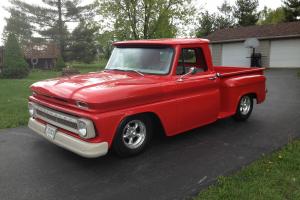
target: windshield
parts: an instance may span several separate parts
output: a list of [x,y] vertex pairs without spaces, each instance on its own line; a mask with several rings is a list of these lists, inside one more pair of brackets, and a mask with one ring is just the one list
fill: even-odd
[[130,71],[134,71],[142,73],[157,74],[168,74],[171,64],[173,56],[173,49],[168,47],[159,48],[143,47],[137,47],[132,48],[128,47],[125,48],[115,47],[105,69],[114,70]]

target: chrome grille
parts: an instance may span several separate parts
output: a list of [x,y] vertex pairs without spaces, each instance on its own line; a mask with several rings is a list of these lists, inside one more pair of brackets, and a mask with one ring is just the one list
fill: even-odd
[[78,133],[77,124],[77,122],[78,118],[74,116],[63,113],[46,107],[36,104],[34,104],[35,112],[35,116],[40,119],[46,122],[69,131],[76,133]]
[[66,126],[68,126],[72,128],[77,129],[77,124],[72,122],[66,121],[68,120],[61,119],[57,117],[50,115],[39,110],[36,111],[37,115],[41,116],[56,122],[62,124]]

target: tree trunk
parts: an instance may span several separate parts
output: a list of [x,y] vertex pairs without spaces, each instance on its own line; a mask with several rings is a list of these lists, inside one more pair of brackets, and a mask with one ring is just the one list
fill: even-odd
[[61,0],[58,0],[57,4],[58,10],[58,15],[59,19],[58,17],[59,34],[58,33],[59,37],[59,44],[61,56],[64,58],[64,43],[63,28],[62,13],[62,4]]

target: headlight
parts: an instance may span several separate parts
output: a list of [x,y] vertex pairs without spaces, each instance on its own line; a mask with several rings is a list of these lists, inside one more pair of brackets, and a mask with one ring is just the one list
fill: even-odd
[[78,120],[77,124],[78,128],[79,135],[82,137],[86,137],[87,135],[87,125],[84,121]]
[[35,113],[35,109],[32,103],[30,101],[28,104],[29,113],[31,117],[34,117]]

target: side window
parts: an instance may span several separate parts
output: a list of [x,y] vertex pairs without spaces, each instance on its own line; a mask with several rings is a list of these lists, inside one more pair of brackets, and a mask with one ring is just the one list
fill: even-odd
[[179,63],[185,63],[192,64],[196,64],[197,60],[196,62],[196,49],[182,49],[182,52],[179,59]]
[[178,75],[182,75],[188,72],[189,68],[194,67],[196,67],[197,71],[198,72],[202,72],[207,71],[207,66],[206,62],[202,48],[186,48],[182,49],[180,57],[177,64],[176,74]]

